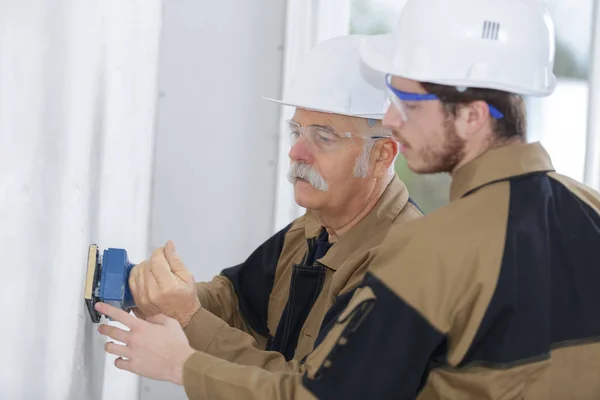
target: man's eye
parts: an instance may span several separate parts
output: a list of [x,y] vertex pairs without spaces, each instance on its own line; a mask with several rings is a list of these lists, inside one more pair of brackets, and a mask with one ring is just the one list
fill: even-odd
[[335,141],[336,139],[335,135],[333,133],[325,131],[317,131],[317,137],[319,141],[325,144],[329,144]]

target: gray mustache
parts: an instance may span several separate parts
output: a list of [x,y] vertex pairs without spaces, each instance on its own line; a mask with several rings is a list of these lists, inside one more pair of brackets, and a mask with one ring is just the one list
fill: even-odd
[[328,185],[324,178],[311,166],[303,163],[293,162],[290,166],[288,174],[288,179],[290,183],[295,184],[298,178],[306,180],[312,186],[317,190],[322,191],[328,191]]

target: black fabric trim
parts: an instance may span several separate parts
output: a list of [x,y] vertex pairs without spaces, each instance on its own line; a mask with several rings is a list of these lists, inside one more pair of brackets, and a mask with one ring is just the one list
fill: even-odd
[[270,338],[267,345],[267,350],[277,351],[283,354],[288,361],[294,357],[297,344],[305,322],[323,288],[326,274],[326,267],[315,261],[325,256],[331,245],[328,241],[327,231],[323,229],[318,238],[312,238],[308,240],[308,250],[303,265],[297,264],[293,266],[288,299],[276,330],[275,336]]
[[[327,312],[324,318],[320,328],[319,332],[329,331],[335,323],[340,314],[345,310],[347,306],[354,294],[357,288],[355,288],[350,291],[343,294],[339,295],[334,303]],[[324,335],[319,334],[316,340],[314,347],[316,348],[321,342],[324,336]]]
[[423,211],[414,200],[410,197],[408,198],[408,202],[417,208],[421,214],[425,215],[425,213]]
[[600,215],[561,183],[544,174],[532,174],[510,181],[510,204],[505,247],[496,289],[472,345],[460,366],[475,365],[503,368],[508,365],[518,365],[531,360],[548,358],[551,350],[563,343],[574,343],[596,340],[600,335],[600,289]]
[[[415,399],[427,380],[430,369],[436,365],[446,364],[447,346],[446,337],[438,331],[414,309],[391,291],[375,277],[368,273],[362,286],[371,287],[377,299],[369,299],[358,305],[349,316],[349,322],[338,341],[316,373],[315,379],[311,379],[305,374],[303,384],[313,395],[320,399]],[[328,333],[329,329],[324,329],[316,340],[320,343]]]
[[240,311],[246,322],[259,334],[265,337],[270,336],[267,322],[269,297],[273,287],[276,268],[282,251],[286,235],[293,224],[289,225],[271,237],[253,252],[244,263],[224,270],[220,273],[231,281],[238,299]]

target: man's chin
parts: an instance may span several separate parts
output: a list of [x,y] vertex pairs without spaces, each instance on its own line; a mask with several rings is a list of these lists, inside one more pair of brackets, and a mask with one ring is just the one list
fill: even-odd
[[308,183],[304,182],[297,181],[294,185],[294,198],[296,203],[301,207],[309,209],[313,209],[318,201],[317,199],[320,197],[321,192],[317,190]]
[[422,175],[435,174],[442,172],[445,172],[438,164],[429,163],[423,159],[406,157],[406,162],[408,167],[413,173]]

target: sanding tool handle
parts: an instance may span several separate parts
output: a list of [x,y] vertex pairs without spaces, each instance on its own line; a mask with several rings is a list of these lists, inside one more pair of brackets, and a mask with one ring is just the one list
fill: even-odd
[[99,296],[102,301],[120,308],[124,310],[128,310],[136,306],[128,284],[128,281],[131,270],[135,265],[129,262],[126,250],[122,249],[109,248],[104,251],[102,261],[102,273]]

